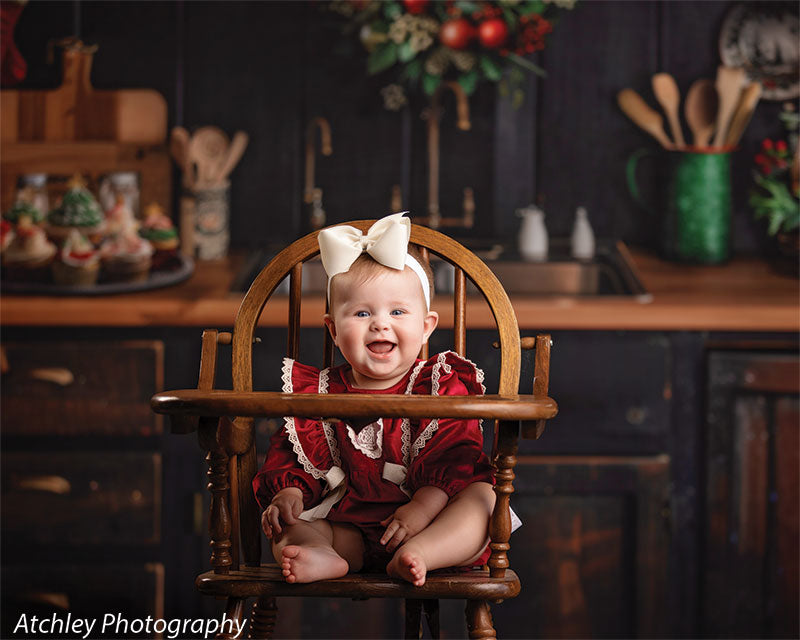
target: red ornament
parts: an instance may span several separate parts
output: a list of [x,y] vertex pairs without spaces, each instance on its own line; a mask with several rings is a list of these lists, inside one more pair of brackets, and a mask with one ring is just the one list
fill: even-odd
[[497,48],[505,42],[509,33],[507,23],[502,19],[498,18],[494,18],[485,21],[480,24],[478,28],[478,37],[483,47],[489,49]]
[[414,15],[421,14],[425,12],[429,4],[429,0],[403,0],[403,4],[407,12]]
[[467,19],[459,18],[458,19],[450,20],[443,23],[440,29],[439,36],[440,40],[444,45],[453,49],[463,49],[467,47],[470,41],[474,36],[474,29]]

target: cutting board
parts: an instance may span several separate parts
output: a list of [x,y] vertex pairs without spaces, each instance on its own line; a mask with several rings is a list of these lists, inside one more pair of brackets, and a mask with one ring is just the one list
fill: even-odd
[[5,90],[0,93],[0,140],[10,143],[21,142],[110,141],[141,144],[165,144],[167,135],[167,105],[163,95],[151,89],[95,90],[90,81],[93,49],[76,43],[63,50],[63,77],[61,86],[52,90]]

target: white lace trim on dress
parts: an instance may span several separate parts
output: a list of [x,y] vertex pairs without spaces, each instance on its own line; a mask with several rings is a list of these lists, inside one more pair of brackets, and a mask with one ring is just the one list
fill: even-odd
[[[285,425],[289,440],[292,444],[293,450],[304,470],[316,479],[323,480],[327,473],[315,467],[310,461],[304,452],[298,437],[295,422],[295,418],[291,416],[284,417]],[[289,357],[283,359],[282,376],[283,387],[282,390],[285,393],[293,393],[292,372],[293,366],[295,361]]]

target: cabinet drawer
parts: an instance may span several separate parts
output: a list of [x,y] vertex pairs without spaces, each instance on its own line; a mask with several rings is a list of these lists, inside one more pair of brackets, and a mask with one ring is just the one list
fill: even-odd
[[7,541],[28,544],[137,544],[156,543],[160,541],[161,487],[161,455],[156,453],[99,451],[91,453],[39,453],[5,452],[2,457],[2,508],[3,534]]
[[80,342],[72,344],[56,343],[11,343],[3,345],[7,363],[2,378],[2,406],[0,410],[4,435],[88,435],[147,436],[162,433],[162,419],[150,410],[149,398],[163,387],[163,344],[159,341],[106,342]]
[[[147,563],[138,565],[115,564],[107,565],[44,565],[4,566],[2,577],[2,638],[31,637],[19,630],[12,633],[24,613],[29,624],[33,616],[50,621],[54,613],[63,621],[69,611],[72,620],[79,618],[96,620],[90,637],[115,638],[146,637],[140,634],[124,633],[124,626],[107,626],[103,633],[98,633],[106,615],[121,612],[123,620],[143,619],[148,617],[163,618],[164,568],[160,563]],[[54,633],[49,637],[84,637],[84,628],[80,634]]]

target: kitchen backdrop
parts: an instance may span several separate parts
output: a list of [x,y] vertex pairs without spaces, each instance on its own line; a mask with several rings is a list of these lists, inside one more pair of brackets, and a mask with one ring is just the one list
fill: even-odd
[[[48,63],[48,42],[77,34],[86,44],[97,44],[91,80],[96,89],[155,88],[168,100],[169,126],[217,125],[230,135],[240,129],[250,134],[250,143],[231,180],[231,244],[241,249],[289,241],[309,229],[309,209],[303,200],[306,125],[315,117],[325,117],[331,126],[332,154],[324,157],[316,146],[316,183],[323,191],[322,203],[329,222],[371,217],[390,211],[393,185],[402,187],[402,204],[416,215],[425,215],[428,195],[425,96],[412,96],[408,105],[395,112],[385,109],[380,91],[387,81],[368,77],[363,51],[342,51],[341,17],[323,10],[328,2],[31,2],[23,9],[14,36],[29,71],[20,88],[56,87],[60,82],[60,63]],[[585,206],[597,236],[621,238],[634,245],[657,246],[660,225],[633,202],[626,185],[625,163],[638,148],[657,148],[657,143],[623,116],[616,102],[617,91],[631,86],[655,108],[650,76],[662,70],[673,74],[684,97],[695,78],[714,78],[720,61],[719,42],[723,21],[735,2],[618,2],[590,1],[561,12],[545,48],[533,59],[547,71],[547,77],[527,76],[524,102],[516,107],[490,83],[483,83],[469,101],[471,130],[458,130],[454,98],[448,91],[443,97],[445,112],[441,122],[441,209],[444,216],[461,215],[464,187],[473,188],[476,220],[472,230],[452,230],[456,236],[513,239],[521,223],[514,210],[534,202],[544,208],[550,234],[568,236],[577,206]],[[752,185],[753,158],[763,138],[783,134],[778,118],[782,101],[761,101],[736,153],[732,154],[733,249],[742,252],[770,251],[764,221],[755,221],[746,201]],[[652,166],[644,163],[640,178],[645,192],[653,181]],[[179,177],[176,170],[173,207],[177,207]]]
[[[585,207],[597,237],[626,240],[646,290],[551,297],[511,292],[523,336],[551,332],[554,342],[549,389],[560,410],[539,441],[521,441],[513,502],[525,525],[511,540],[511,562],[524,584],[521,596],[492,609],[500,637],[798,637],[798,290],[795,276],[776,274],[764,259],[776,252],[763,220],[755,219],[747,201],[762,140],[786,135],[778,116],[785,100],[761,100],[732,160],[733,260],[710,268],[659,260],[661,221],[635,204],[626,181],[627,158],[642,149],[658,152],[658,143],[622,115],[617,92],[630,87],[657,109],[650,78],[659,71],[672,73],[683,97],[697,77],[714,78],[720,63],[720,35],[737,2],[583,1],[562,10],[544,49],[531,57],[548,76],[525,75],[523,101],[484,82],[469,98],[470,129],[463,131],[453,94],[442,93],[439,200],[443,217],[460,218],[468,187],[474,201],[474,227],[446,230],[477,245],[513,244],[522,223],[515,211],[532,204],[543,207],[550,236],[569,237],[578,207]],[[231,253],[225,260],[197,261],[192,277],[176,285],[136,294],[60,296],[2,293],[2,402],[2,637],[10,637],[20,612],[100,615],[108,611],[178,618],[221,615],[222,603],[197,595],[192,582],[208,565],[206,463],[194,437],[173,435],[148,404],[154,392],[196,387],[202,328],[229,330],[242,295],[236,287],[249,252],[287,243],[310,230],[314,203],[304,202],[308,125],[323,117],[330,126],[331,155],[324,155],[314,130],[314,178],[328,222],[382,216],[399,203],[421,217],[428,213],[428,98],[410,94],[408,104],[393,112],[384,106],[385,79],[368,76],[364,52],[342,46],[341,17],[326,11],[329,2],[52,2],[31,0],[2,32],[4,47],[13,41],[28,71],[15,89],[51,89],[62,84],[60,49],[49,44],[71,36],[95,46],[90,83],[97,89],[156,89],[166,100],[169,129],[208,126],[249,134],[249,143],[230,177]],[[280,605],[279,636],[353,637],[352,620],[365,623],[360,637],[398,637],[403,612],[395,603],[313,599]],[[280,389],[280,363],[287,343],[283,299],[265,311],[258,331],[256,389]],[[489,389],[499,375],[494,332],[479,299],[469,298],[469,355],[486,369]],[[169,159],[167,138],[154,152],[132,160],[157,169],[168,214],[178,223],[182,175]],[[463,604],[444,602],[441,627],[448,638],[464,635]],[[59,145],[9,143],[0,156],[48,154],[58,155]],[[313,362],[324,331],[304,326],[301,359]],[[644,157],[638,175],[645,199],[656,199],[654,164]],[[260,420],[256,432],[260,454],[280,421]],[[532,352],[523,353],[522,384],[531,387]],[[310,295],[303,312],[323,311],[323,297]],[[756,3],[798,15],[797,4]],[[447,325],[435,334],[433,351],[446,345]],[[230,386],[230,367],[219,375],[218,387]],[[19,4],[1,0],[4,17]]]

